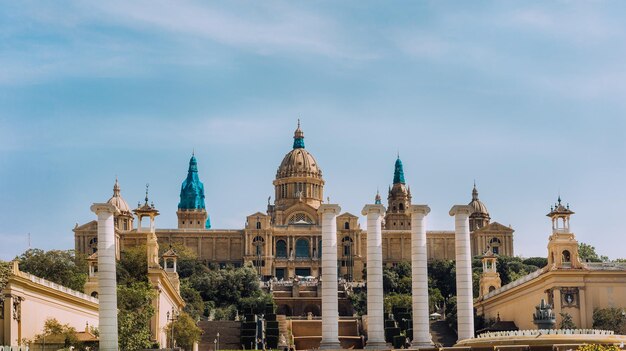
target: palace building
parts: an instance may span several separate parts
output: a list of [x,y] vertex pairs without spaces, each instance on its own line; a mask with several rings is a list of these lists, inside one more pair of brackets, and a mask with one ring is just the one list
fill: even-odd
[[[313,155],[305,148],[304,135],[299,123],[293,138],[293,147],[284,157],[277,170],[274,181],[274,203],[269,202],[266,209],[247,216],[245,229],[213,229],[205,203],[204,185],[200,180],[197,161],[195,155],[191,157],[186,179],[182,183],[177,211],[178,227],[173,229],[154,228],[160,245],[184,245],[197,255],[199,260],[224,266],[230,264],[237,266],[247,263],[253,264],[264,279],[272,278],[283,279],[299,276],[319,277],[321,273],[321,229],[318,209],[324,201],[324,188],[325,182],[321,168]],[[412,200],[411,189],[406,183],[402,162],[398,156],[395,162],[393,184],[388,188],[387,209],[383,224],[383,264],[390,266],[402,261],[410,261],[410,230],[411,220],[409,210]],[[366,258],[366,231],[360,228],[359,217],[346,211],[337,217],[338,263],[340,277],[350,281],[362,281]],[[480,255],[489,248],[496,254],[514,256],[513,229],[492,221],[486,206],[479,198],[475,184],[470,204],[475,212],[470,216],[471,246],[472,256]],[[117,179],[113,188],[113,195],[108,202],[119,209],[119,214],[115,216],[116,249],[118,259],[124,248],[147,243],[145,233],[140,232],[134,222],[142,208],[132,210],[122,196]],[[433,230],[427,232],[428,257],[432,260],[452,260],[455,256],[455,240],[454,231]],[[97,250],[97,224],[95,220],[74,228],[76,251],[90,255]],[[376,203],[381,203],[381,196],[376,194]]]
[[547,302],[554,314],[556,328],[564,318],[561,313],[570,315],[574,324],[581,329],[593,329],[593,313],[595,309],[610,308],[623,308],[626,304],[626,263],[614,262],[584,262],[580,259],[578,251],[579,244],[570,228],[570,218],[574,213],[568,205],[563,205],[560,197],[547,215],[552,221],[552,233],[548,239],[547,265],[502,287],[496,265],[497,259],[493,252],[488,251],[483,257],[483,272],[480,279],[480,293],[474,304],[477,313],[488,319],[507,321],[511,325],[521,329],[535,329],[532,312],[543,301]]

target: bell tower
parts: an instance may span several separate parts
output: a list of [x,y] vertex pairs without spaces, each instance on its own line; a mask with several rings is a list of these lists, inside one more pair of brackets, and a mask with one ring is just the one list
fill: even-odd
[[479,283],[480,287],[480,296],[485,296],[489,293],[501,287],[501,279],[497,270],[497,255],[494,254],[490,248],[481,258],[482,264],[482,272]]
[[406,187],[402,162],[398,155],[395,163],[394,172],[393,185],[389,188],[388,195],[388,205],[385,220],[385,229],[390,230],[403,230],[410,229],[411,219],[409,211],[411,203],[411,195],[410,188]]
[[578,252],[578,242],[573,234],[570,230],[570,216],[575,213],[569,209],[569,204],[563,206],[560,195],[558,201],[551,209],[547,216],[551,218],[552,224],[552,233],[549,238],[548,249],[548,266],[551,269],[575,269],[582,268]]
[[194,152],[192,156],[189,162],[188,175],[181,185],[180,198],[177,213],[179,229],[187,228],[196,229],[211,229],[210,220],[205,207],[205,196],[203,183],[199,180],[197,162]]

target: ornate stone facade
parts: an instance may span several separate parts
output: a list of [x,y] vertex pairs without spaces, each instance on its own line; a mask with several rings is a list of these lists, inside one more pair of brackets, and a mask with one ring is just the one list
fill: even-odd
[[[154,229],[160,245],[183,244],[196,254],[199,260],[215,263],[220,265],[252,263],[263,277],[287,278],[297,276],[320,276],[321,234],[319,207],[324,201],[323,191],[325,182],[319,165],[311,153],[305,148],[303,132],[299,124],[294,136],[293,148],[285,156],[279,166],[273,184],[275,188],[274,202],[268,201],[266,212],[258,212],[247,216],[245,228],[233,230],[210,229],[209,215],[205,206],[204,187],[198,176],[198,165],[194,155],[191,159],[187,176],[181,187],[181,199],[177,207],[178,229]],[[383,223],[382,242],[384,264],[390,266],[402,261],[410,261],[411,221],[409,210],[412,198],[410,188],[406,185],[402,162],[398,156],[395,164],[393,185],[389,188],[387,210]],[[362,281],[366,259],[366,246],[367,232],[360,227],[359,217],[346,212],[337,216],[337,257],[340,276],[349,280]],[[470,217],[470,238],[472,256],[480,255],[490,247],[495,254],[514,256],[513,241],[513,229],[491,221],[486,207],[478,198],[478,192],[474,186],[471,205],[476,211]],[[113,197],[108,202],[119,207],[122,214],[115,218],[117,257],[126,247],[146,244],[146,235],[134,227],[132,212],[120,194],[120,187],[116,180]],[[454,231],[427,231],[427,254],[429,259],[453,260],[455,256],[455,242]],[[75,245],[77,252],[92,254],[97,246],[97,230],[95,221],[74,227]],[[376,203],[380,203],[380,196],[376,196]]]

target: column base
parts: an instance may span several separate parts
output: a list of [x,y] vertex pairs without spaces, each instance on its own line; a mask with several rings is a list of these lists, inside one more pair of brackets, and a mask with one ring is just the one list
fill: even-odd
[[326,341],[322,340],[319,348],[321,350],[337,350],[341,349],[341,346],[339,341]]
[[411,344],[410,349],[435,349],[434,344],[431,342],[433,341],[413,341]]
[[389,350],[393,349],[390,345],[383,341],[368,341],[364,349],[369,350]]

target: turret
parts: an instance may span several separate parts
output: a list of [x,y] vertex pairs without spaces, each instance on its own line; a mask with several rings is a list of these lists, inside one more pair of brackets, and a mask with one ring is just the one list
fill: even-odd
[[490,216],[486,206],[483,202],[479,200],[478,193],[475,182],[472,192],[472,199],[469,205],[473,207],[473,212],[469,218],[470,231],[473,231],[482,228],[486,226],[490,223]]
[[501,279],[497,270],[497,255],[494,254],[490,248],[489,248],[481,258],[482,264],[482,273],[480,277],[480,290],[479,295],[484,296],[493,291],[501,287]]
[[205,196],[203,183],[199,179],[197,161],[193,153],[189,163],[188,174],[181,186],[180,197],[180,201],[178,205],[177,215],[178,219],[178,228],[205,229],[210,229],[211,226],[209,217],[205,207]]
[[384,220],[385,224],[385,229],[392,230],[397,230],[410,229],[410,215],[408,211],[411,204],[411,194],[410,189],[406,186],[402,160],[397,156],[394,167],[393,185],[389,188],[388,197],[388,205],[386,215]]
[[574,235],[570,230],[570,217],[575,213],[570,210],[568,203],[565,207],[562,203],[560,195],[557,202],[551,209],[547,216],[551,218],[552,226],[552,234],[549,238],[548,249],[548,267],[551,269],[573,269],[582,268],[578,252],[578,243]]

